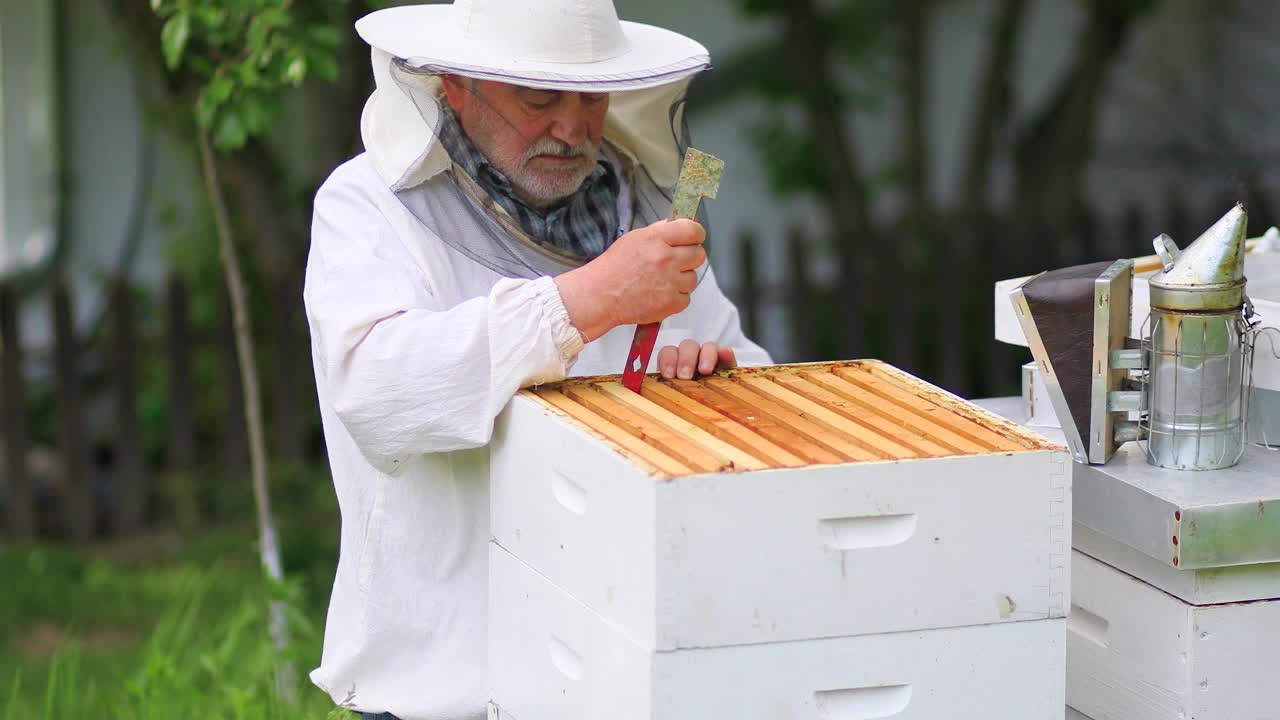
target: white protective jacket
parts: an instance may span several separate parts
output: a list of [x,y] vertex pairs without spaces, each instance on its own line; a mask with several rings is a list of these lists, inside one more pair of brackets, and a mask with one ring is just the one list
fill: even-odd
[[[575,375],[618,373],[625,360],[635,326],[619,327],[586,347],[571,324],[552,278],[506,279],[440,241],[404,207],[369,153],[339,167],[317,193],[305,293],[318,395],[331,469],[341,511],[341,551],[326,625],[322,663],[310,677],[338,703],[369,712],[390,712],[405,720],[481,718],[488,698],[486,670],[488,499],[488,444],[495,417],[518,389]],[[658,348],[689,338],[733,347],[742,365],[768,364],[768,354],[742,335],[737,312],[708,271],[686,310],[663,322]],[[444,226],[475,222],[461,211]]]

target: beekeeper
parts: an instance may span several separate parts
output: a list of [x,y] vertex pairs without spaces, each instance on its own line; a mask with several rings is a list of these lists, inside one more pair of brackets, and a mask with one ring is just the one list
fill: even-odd
[[360,120],[365,152],[336,169],[316,195],[305,295],[323,426],[342,516],[340,555],[325,633],[323,659],[311,678],[337,702],[369,714],[384,713],[407,720],[483,717],[486,700],[488,485],[487,450],[495,417],[518,388],[567,377],[621,372],[636,324],[663,320],[654,370],[686,378],[724,366],[768,363],[768,355],[741,333],[737,311],[722,293],[705,261],[703,225],[690,220],[665,221],[685,142],[683,98],[690,79],[710,65],[706,49],[678,33],[618,20],[611,0],[457,0],[454,4],[398,7],[375,12],[356,23],[358,34],[371,45],[376,85]]

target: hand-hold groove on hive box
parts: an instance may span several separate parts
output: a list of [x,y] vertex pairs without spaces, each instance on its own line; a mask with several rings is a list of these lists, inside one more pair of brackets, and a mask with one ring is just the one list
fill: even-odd
[[886,461],[1058,449],[1045,440],[879,361],[866,360],[725,371],[696,380],[661,380],[646,378],[639,394],[626,390],[615,377],[577,379],[524,392],[577,422],[656,475],[666,478],[705,473],[732,472],[826,464]]

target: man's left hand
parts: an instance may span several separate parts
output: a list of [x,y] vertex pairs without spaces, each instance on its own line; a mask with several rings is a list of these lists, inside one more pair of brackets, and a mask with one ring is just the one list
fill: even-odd
[[696,375],[708,375],[718,368],[725,369],[737,367],[736,357],[732,348],[719,346],[715,343],[709,342],[700,344],[693,340],[687,338],[678,346],[665,346],[658,353],[658,370],[664,379],[693,379]]

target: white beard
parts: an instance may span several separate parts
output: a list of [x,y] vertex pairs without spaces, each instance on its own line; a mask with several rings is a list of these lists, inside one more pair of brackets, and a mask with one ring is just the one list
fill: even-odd
[[[573,194],[594,171],[599,148],[588,142],[576,148],[571,148],[565,144],[548,137],[535,142],[525,153],[516,169],[509,169],[495,163],[510,179],[518,197],[536,207],[548,206]],[[554,173],[536,171],[527,165],[537,155],[557,155],[580,158],[581,162],[570,169]]]
[[[476,114],[477,126],[471,139],[488,160],[510,180],[517,197],[531,206],[539,208],[550,206],[576,192],[595,169],[599,153],[599,145],[587,139],[575,148],[546,135],[533,142],[520,155],[497,153],[489,139],[502,132],[511,132],[510,124],[490,108]],[[537,155],[555,155],[580,158],[580,162],[556,172],[540,171],[530,167],[530,163]]]

